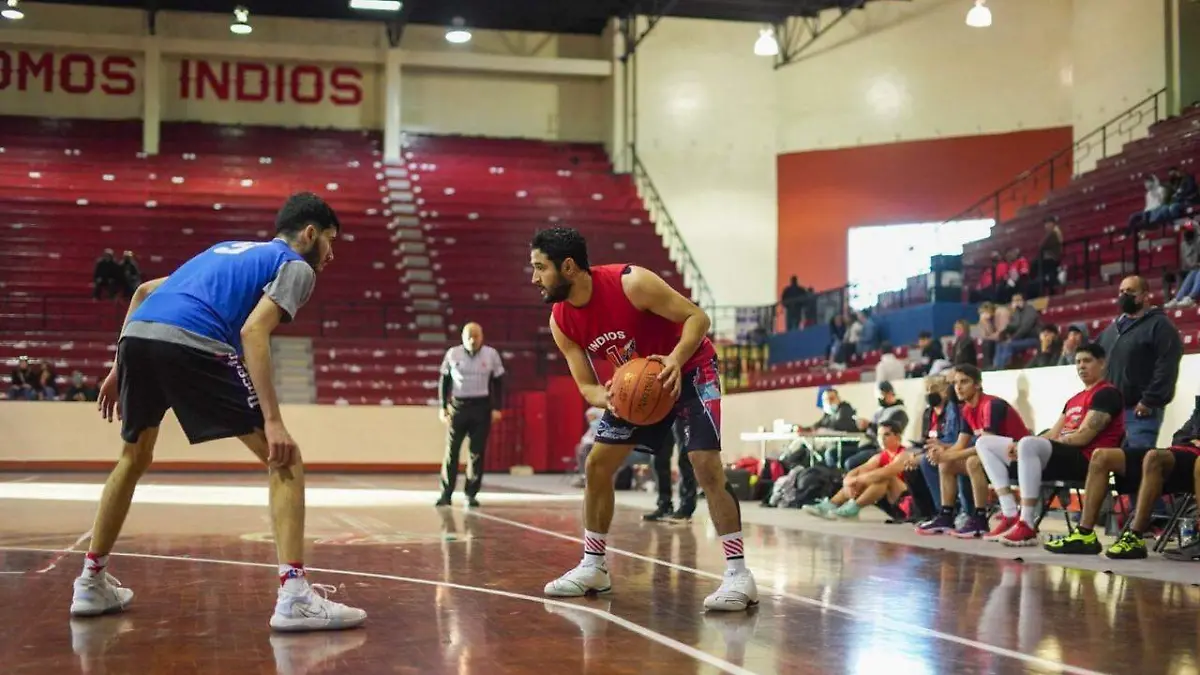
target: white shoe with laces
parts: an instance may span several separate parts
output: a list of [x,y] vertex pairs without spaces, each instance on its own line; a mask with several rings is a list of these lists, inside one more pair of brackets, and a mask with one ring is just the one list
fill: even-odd
[[309,584],[305,581],[300,591],[292,591],[280,586],[274,613],[270,620],[270,627],[276,631],[291,632],[350,629],[361,625],[367,618],[366,611],[329,600],[327,596],[337,591],[337,587],[321,584]]
[[727,569],[724,575],[724,579],[720,587],[705,599],[704,606],[706,610],[717,611],[744,611],[753,606],[758,604],[758,594],[755,580],[750,570],[740,571]]
[[611,591],[611,578],[607,569],[601,566],[580,564],[559,578],[548,583],[543,590],[545,594],[552,597],[580,597],[592,593],[606,593]]
[[79,576],[74,581],[74,591],[70,612],[72,616],[95,616],[123,611],[132,601],[134,594],[132,590],[122,587],[120,581],[105,572],[97,576],[89,577]]

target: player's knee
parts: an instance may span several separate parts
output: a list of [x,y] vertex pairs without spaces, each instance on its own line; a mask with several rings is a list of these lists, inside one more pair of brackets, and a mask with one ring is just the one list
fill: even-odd
[[689,458],[692,463],[697,482],[704,488],[706,492],[723,489],[726,481],[724,467],[721,461],[720,452],[704,451],[697,451],[689,454]]
[[1118,448],[1100,448],[1095,450],[1089,463],[1089,474],[1106,474],[1111,472],[1119,466],[1124,464],[1124,455],[1122,450]]
[[614,475],[625,458],[625,453],[618,452],[607,446],[596,444],[588,454],[585,465],[585,470],[589,479],[598,478]]
[[145,472],[153,462],[154,440],[154,435],[148,430],[139,437],[136,443],[126,443],[123,449],[123,459],[129,463],[132,469],[139,475]]
[[1153,449],[1147,452],[1143,460],[1143,475],[1149,474],[1150,472],[1161,473],[1167,468],[1169,451]]
[[968,472],[974,472],[982,470],[982,461],[978,455],[969,456],[965,461],[965,465]]

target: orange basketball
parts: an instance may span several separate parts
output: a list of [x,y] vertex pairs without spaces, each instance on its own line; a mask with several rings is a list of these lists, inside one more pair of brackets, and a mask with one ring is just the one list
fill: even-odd
[[663,365],[657,361],[652,361],[645,358],[637,358],[626,363],[616,370],[612,380],[611,391],[611,403],[615,412],[620,419],[637,426],[649,426],[662,421],[672,410],[676,402],[675,398],[664,387],[657,377],[663,371]]

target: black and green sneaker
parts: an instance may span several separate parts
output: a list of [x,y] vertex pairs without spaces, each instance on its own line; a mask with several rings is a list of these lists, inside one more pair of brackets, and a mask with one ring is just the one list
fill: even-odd
[[1086,534],[1076,530],[1067,536],[1050,541],[1044,545],[1044,549],[1053,553],[1075,555],[1094,555],[1101,552],[1102,547],[1094,530]]
[[1105,552],[1106,557],[1113,559],[1145,559],[1148,555],[1147,549],[1144,541],[1141,536],[1130,531],[1125,531],[1118,540],[1111,545]]

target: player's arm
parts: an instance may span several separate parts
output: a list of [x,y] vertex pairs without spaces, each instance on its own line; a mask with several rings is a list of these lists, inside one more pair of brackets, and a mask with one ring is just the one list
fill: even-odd
[[632,266],[631,271],[622,278],[623,289],[631,302],[638,310],[651,312],[682,326],[681,336],[674,350],[662,358],[665,368],[660,377],[666,387],[678,395],[680,386],[680,376],[679,367],[690,359],[707,335],[712,323],[706,312],[672,288],[658,275],[643,268]]
[[592,406],[604,409],[610,409],[608,389],[599,383],[594,370],[584,350],[561,331],[552,315],[549,322],[553,339],[566,360],[570,371],[584,399]]
[[1065,425],[1066,417],[1065,413],[1059,417],[1051,428],[1042,435],[1042,437],[1055,441],[1060,440],[1060,436],[1064,425]]
[[[113,365],[99,388],[97,402],[103,418],[111,422],[113,418],[114,410],[119,418],[118,399],[119,395],[117,377],[118,370],[117,365],[118,358],[114,352]],[[130,318],[147,297],[166,281],[168,277],[163,277],[144,282],[135,289],[122,325],[122,334],[129,322]]]
[[241,331],[245,364],[259,401],[269,446],[269,464],[277,466],[288,466],[292,461],[296,446],[283,424],[279,403],[272,376],[273,370],[270,341],[271,335],[285,316],[285,311],[268,296],[264,295],[252,311]]
[[1117,415],[1123,414],[1123,400],[1118,390],[1112,387],[1108,387],[1096,393],[1092,399],[1090,407],[1080,426],[1077,430],[1058,439],[1062,443],[1076,447],[1086,447],[1105,429]]

